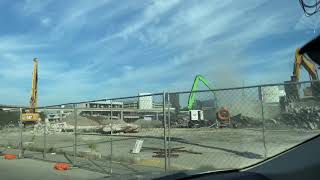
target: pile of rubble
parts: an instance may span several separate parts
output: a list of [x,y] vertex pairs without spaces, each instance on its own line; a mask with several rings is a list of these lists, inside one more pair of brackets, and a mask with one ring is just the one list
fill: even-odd
[[112,124],[106,125],[101,129],[100,133],[110,134],[112,130],[112,133],[135,133],[139,132],[139,128],[141,127],[137,126],[139,125],[126,123],[122,123],[120,124],[116,124],[110,125]]
[[35,134],[43,134],[43,133],[45,129],[46,134],[52,134],[64,132],[73,132],[75,126],[69,125],[65,122],[56,122],[52,123],[50,122],[46,122],[46,124],[42,123],[38,123],[34,125],[32,133],[33,132]]
[[277,121],[279,121],[284,124],[292,127],[301,128],[312,129],[316,129],[320,128],[320,107],[319,105],[315,106],[292,105],[287,107],[287,111],[286,113],[282,113],[277,119]]
[[[312,129],[319,129],[320,127],[320,105],[312,106],[296,105],[292,105],[287,107],[287,112],[284,112],[278,115],[276,118],[272,119],[265,119],[265,127],[268,128],[282,128],[286,127],[287,128]],[[245,116],[238,114],[238,115],[231,117],[231,122],[235,124],[237,128],[238,127],[242,128],[253,127],[262,127],[262,118],[257,118]]]
[[257,119],[250,117],[244,116],[241,114],[237,114],[239,115],[232,116],[231,119],[231,123],[235,125],[234,127],[238,127],[242,128],[247,127],[257,127],[262,124]]
[[[120,124],[114,124],[94,126],[77,126],[77,130],[78,132],[87,133],[98,133],[102,134],[119,133],[135,133],[139,132],[140,127],[138,125],[126,123],[122,123]],[[52,134],[66,132],[74,132],[74,126],[70,125],[65,122],[57,122],[53,123],[47,122],[46,125],[43,123],[39,123],[35,125],[33,131],[31,131],[35,134],[43,134],[44,130],[48,134]]]

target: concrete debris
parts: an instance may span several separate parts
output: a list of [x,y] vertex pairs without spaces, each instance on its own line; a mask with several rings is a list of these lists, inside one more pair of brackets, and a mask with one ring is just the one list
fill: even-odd
[[112,133],[118,133],[122,132],[127,133],[137,133],[139,131],[139,127],[138,125],[125,123],[126,124],[116,124],[110,125],[112,124],[106,125],[106,126],[102,128],[103,133],[111,133],[112,130]]
[[[47,122],[45,126],[44,123],[39,123],[35,125],[33,130],[32,133],[35,134],[43,134],[45,129],[46,134],[52,134],[66,132],[74,132],[74,126],[70,125],[65,122],[57,122],[51,123],[53,122]],[[77,130],[78,132],[87,133],[97,133],[106,134],[111,133],[111,124],[109,125],[89,126],[77,126]],[[122,123],[124,124],[113,124],[112,127],[112,132],[115,133],[137,133],[139,130],[139,126],[134,124]]]
[[294,127],[298,128],[315,129],[319,128],[320,126],[320,106],[312,106],[294,105],[296,106],[292,106],[288,107],[287,112],[280,115],[277,120],[282,122],[283,124]]
[[[310,106],[296,105],[294,106],[290,106],[287,110],[287,112],[284,112],[280,114],[275,118],[271,119],[265,119],[264,124],[265,122],[265,127],[270,128],[290,127],[308,129],[316,129],[320,128],[320,106]],[[257,118],[245,116],[238,114],[238,115],[231,117],[231,119],[232,123],[236,124],[236,127],[250,127],[262,127],[262,118]]]
[[238,115],[231,117],[231,123],[236,125],[234,126],[240,128],[247,127],[257,127],[261,126],[261,119],[245,116],[241,115],[243,114],[238,114]]
[[33,133],[36,134],[43,134],[44,131],[44,129],[47,134],[52,134],[64,132],[73,132],[74,130],[74,126],[70,125],[69,125],[65,122],[56,122],[52,123],[50,122],[46,122],[46,124],[42,123],[38,123],[35,125],[34,126]]

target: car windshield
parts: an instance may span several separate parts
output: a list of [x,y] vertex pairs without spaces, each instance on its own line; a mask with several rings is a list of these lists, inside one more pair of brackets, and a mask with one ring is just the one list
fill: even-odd
[[[319,134],[320,122],[320,83],[317,75],[319,56],[300,49],[319,36],[320,19],[317,6],[313,9],[301,4],[307,11],[306,15],[297,1],[287,0],[280,1],[250,0],[241,1],[195,0],[166,0],[80,1],[25,0],[21,1],[1,1],[0,60],[0,78],[2,85],[0,92],[0,154],[6,159],[19,158],[16,163],[26,160],[29,168],[54,167],[52,163],[62,163],[85,170],[111,175],[131,175],[193,170],[209,171],[244,168],[267,159]],[[40,168],[39,173],[47,171]]]

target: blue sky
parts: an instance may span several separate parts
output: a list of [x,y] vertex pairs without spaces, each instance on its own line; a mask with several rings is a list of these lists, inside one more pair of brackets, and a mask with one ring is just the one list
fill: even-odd
[[1,104],[28,104],[31,86],[32,60],[36,56],[40,59],[39,70],[39,100],[41,105],[100,98],[135,95],[139,92],[153,92],[189,90],[195,74],[202,74],[217,88],[229,87],[242,85],[243,80],[248,85],[264,83],[276,83],[288,80],[291,74],[294,50],[313,37],[319,32],[319,15],[309,18],[304,17],[298,1],[288,0],[245,0],[241,1],[229,0],[220,1],[216,0],[124,0],[120,1],[110,0],[82,1],[42,0],[0,1],[0,79],[2,86],[0,90]]

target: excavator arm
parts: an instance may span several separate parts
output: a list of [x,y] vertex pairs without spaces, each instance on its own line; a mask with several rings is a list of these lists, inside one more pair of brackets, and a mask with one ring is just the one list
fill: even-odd
[[191,92],[189,96],[188,103],[188,108],[190,111],[193,107],[195,101],[196,93],[195,91],[197,91],[199,86],[199,82],[201,81],[213,94],[214,98],[215,106],[217,106],[217,99],[215,94],[213,90],[209,85],[208,81],[201,75],[197,75],[194,80],[193,86],[192,87]]
[[34,60],[34,69],[33,73],[32,88],[31,96],[30,101],[30,111],[31,113],[35,113],[35,110],[37,106],[38,94],[37,95],[38,85],[38,61],[36,57]]
[[315,37],[315,38],[308,42],[300,48],[297,49],[295,53],[295,58],[292,77],[291,75],[291,80],[285,81],[285,85],[284,85],[286,96],[281,99],[281,106],[284,111],[288,102],[297,101],[295,100],[300,99],[299,85],[294,82],[300,81],[301,71],[301,66],[305,68],[309,75],[311,80],[317,80],[310,83],[310,86],[303,89],[304,93],[304,96],[308,96],[319,97],[320,95],[320,85],[318,76],[317,71],[317,65],[320,65],[320,36]]
[[313,80],[318,80],[317,68],[315,64],[306,56],[305,55],[300,53],[300,49],[299,48],[296,50],[295,57],[295,61],[294,65],[293,74],[294,78],[298,81],[300,80],[301,72],[301,66],[305,68],[307,71],[312,81]]
[[319,35],[304,45],[300,50],[300,54],[305,54],[317,64],[320,65],[320,35]]
[[34,62],[33,76],[32,83],[32,88],[30,102],[29,112],[22,113],[21,118],[22,121],[24,125],[29,124],[33,124],[39,121],[40,121],[40,114],[36,112],[37,105],[38,99],[38,61],[35,57]]

